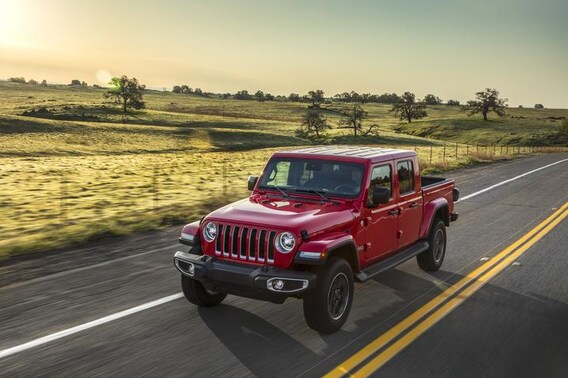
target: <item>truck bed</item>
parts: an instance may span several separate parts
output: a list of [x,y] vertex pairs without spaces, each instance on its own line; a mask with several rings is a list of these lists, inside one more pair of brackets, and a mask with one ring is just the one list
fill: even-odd
[[454,187],[455,187],[453,179],[443,178],[431,176],[422,176],[421,179],[422,188],[422,192],[425,204],[426,204],[436,199],[436,198],[445,197],[448,202],[450,206],[449,210],[450,214],[453,212],[454,199]]
[[424,189],[428,189],[428,187],[435,185],[440,184],[446,181],[451,181],[450,179],[438,177],[430,176],[421,176],[421,187]]

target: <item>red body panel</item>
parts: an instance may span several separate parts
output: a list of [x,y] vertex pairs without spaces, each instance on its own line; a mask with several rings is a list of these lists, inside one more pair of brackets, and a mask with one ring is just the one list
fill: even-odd
[[[333,198],[335,202],[322,202],[317,195],[307,194],[297,198],[282,198],[281,193],[270,190],[253,190],[250,197],[225,206],[207,215],[198,226],[194,223],[187,225],[182,232],[192,234],[198,234],[209,221],[223,226],[220,233],[212,243],[200,237],[204,253],[222,259],[257,265],[273,265],[284,269],[293,267],[297,251],[326,253],[335,246],[347,242],[354,242],[359,260],[359,266],[364,267],[389,256],[423,238],[427,237],[433,217],[440,207],[447,206],[450,214],[453,210],[453,180],[445,180],[422,189],[417,157],[415,151],[387,150],[384,154],[368,157],[319,155],[314,153],[284,152],[274,154],[272,158],[287,157],[321,159],[363,163],[366,171],[364,177],[365,188],[358,197],[349,199]],[[393,168],[392,198],[388,204],[373,208],[367,207],[368,187],[372,167],[381,163],[390,163]],[[411,159],[414,165],[414,190],[402,196],[398,193],[399,189],[396,165],[398,161]],[[290,232],[296,237],[296,245],[290,253],[283,253],[276,251],[274,240],[282,232]]]

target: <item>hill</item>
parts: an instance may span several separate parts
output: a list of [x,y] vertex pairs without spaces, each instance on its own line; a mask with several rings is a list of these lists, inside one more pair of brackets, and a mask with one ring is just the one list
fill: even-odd
[[[197,218],[215,206],[246,195],[246,176],[260,172],[266,160],[276,149],[308,144],[294,134],[307,107],[304,103],[240,101],[146,90],[147,109],[124,114],[113,105],[103,100],[103,89],[50,86],[46,87],[0,82],[0,205],[3,211],[3,221],[0,225],[0,256],[64,246],[107,235],[121,234],[178,223]],[[445,106],[430,107],[428,119],[403,125],[390,113],[387,105],[365,104],[369,116],[364,125],[380,124],[379,136],[353,137],[348,130],[335,128],[331,132],[332,143],[353,144],[377,144],[417,150],[423,171],[432,172],[497,159],[509,158],[512,153],[528,152],[532,149],[484,147],[480,149],[457,142],[493,145],[496,141],[517,145],[534,141],[536,145],[553,144],[558,121],[541,118],[567,116],[567,110],[510,109],[512,117],[486,123],[467,116],[457,108]],[[339,122],[338,111],[352,104],[327,104],[327,117],[334,126]]]

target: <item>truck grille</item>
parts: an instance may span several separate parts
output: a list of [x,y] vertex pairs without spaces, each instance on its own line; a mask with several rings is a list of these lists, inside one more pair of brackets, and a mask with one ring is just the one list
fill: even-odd
[[215,254],[226,258],[261,263],[265,262],[270,264],[274,262],[274,240],[276,236],[276,231],[238,225],[217,224],[217,237],[215,243]]

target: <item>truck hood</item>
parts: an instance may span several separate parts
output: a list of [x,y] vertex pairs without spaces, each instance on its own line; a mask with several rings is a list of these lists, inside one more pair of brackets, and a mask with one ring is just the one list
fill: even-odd
[[268,199],[264,197],[256,198],[250,197],[225,206],[209,214],[205,219],[213,221],[247,225],[293,231],[298,233],[304,228],[310,236],[335,227],[339,227],[350,222],[355,218],[353,203],[310,202],[292,199]]

